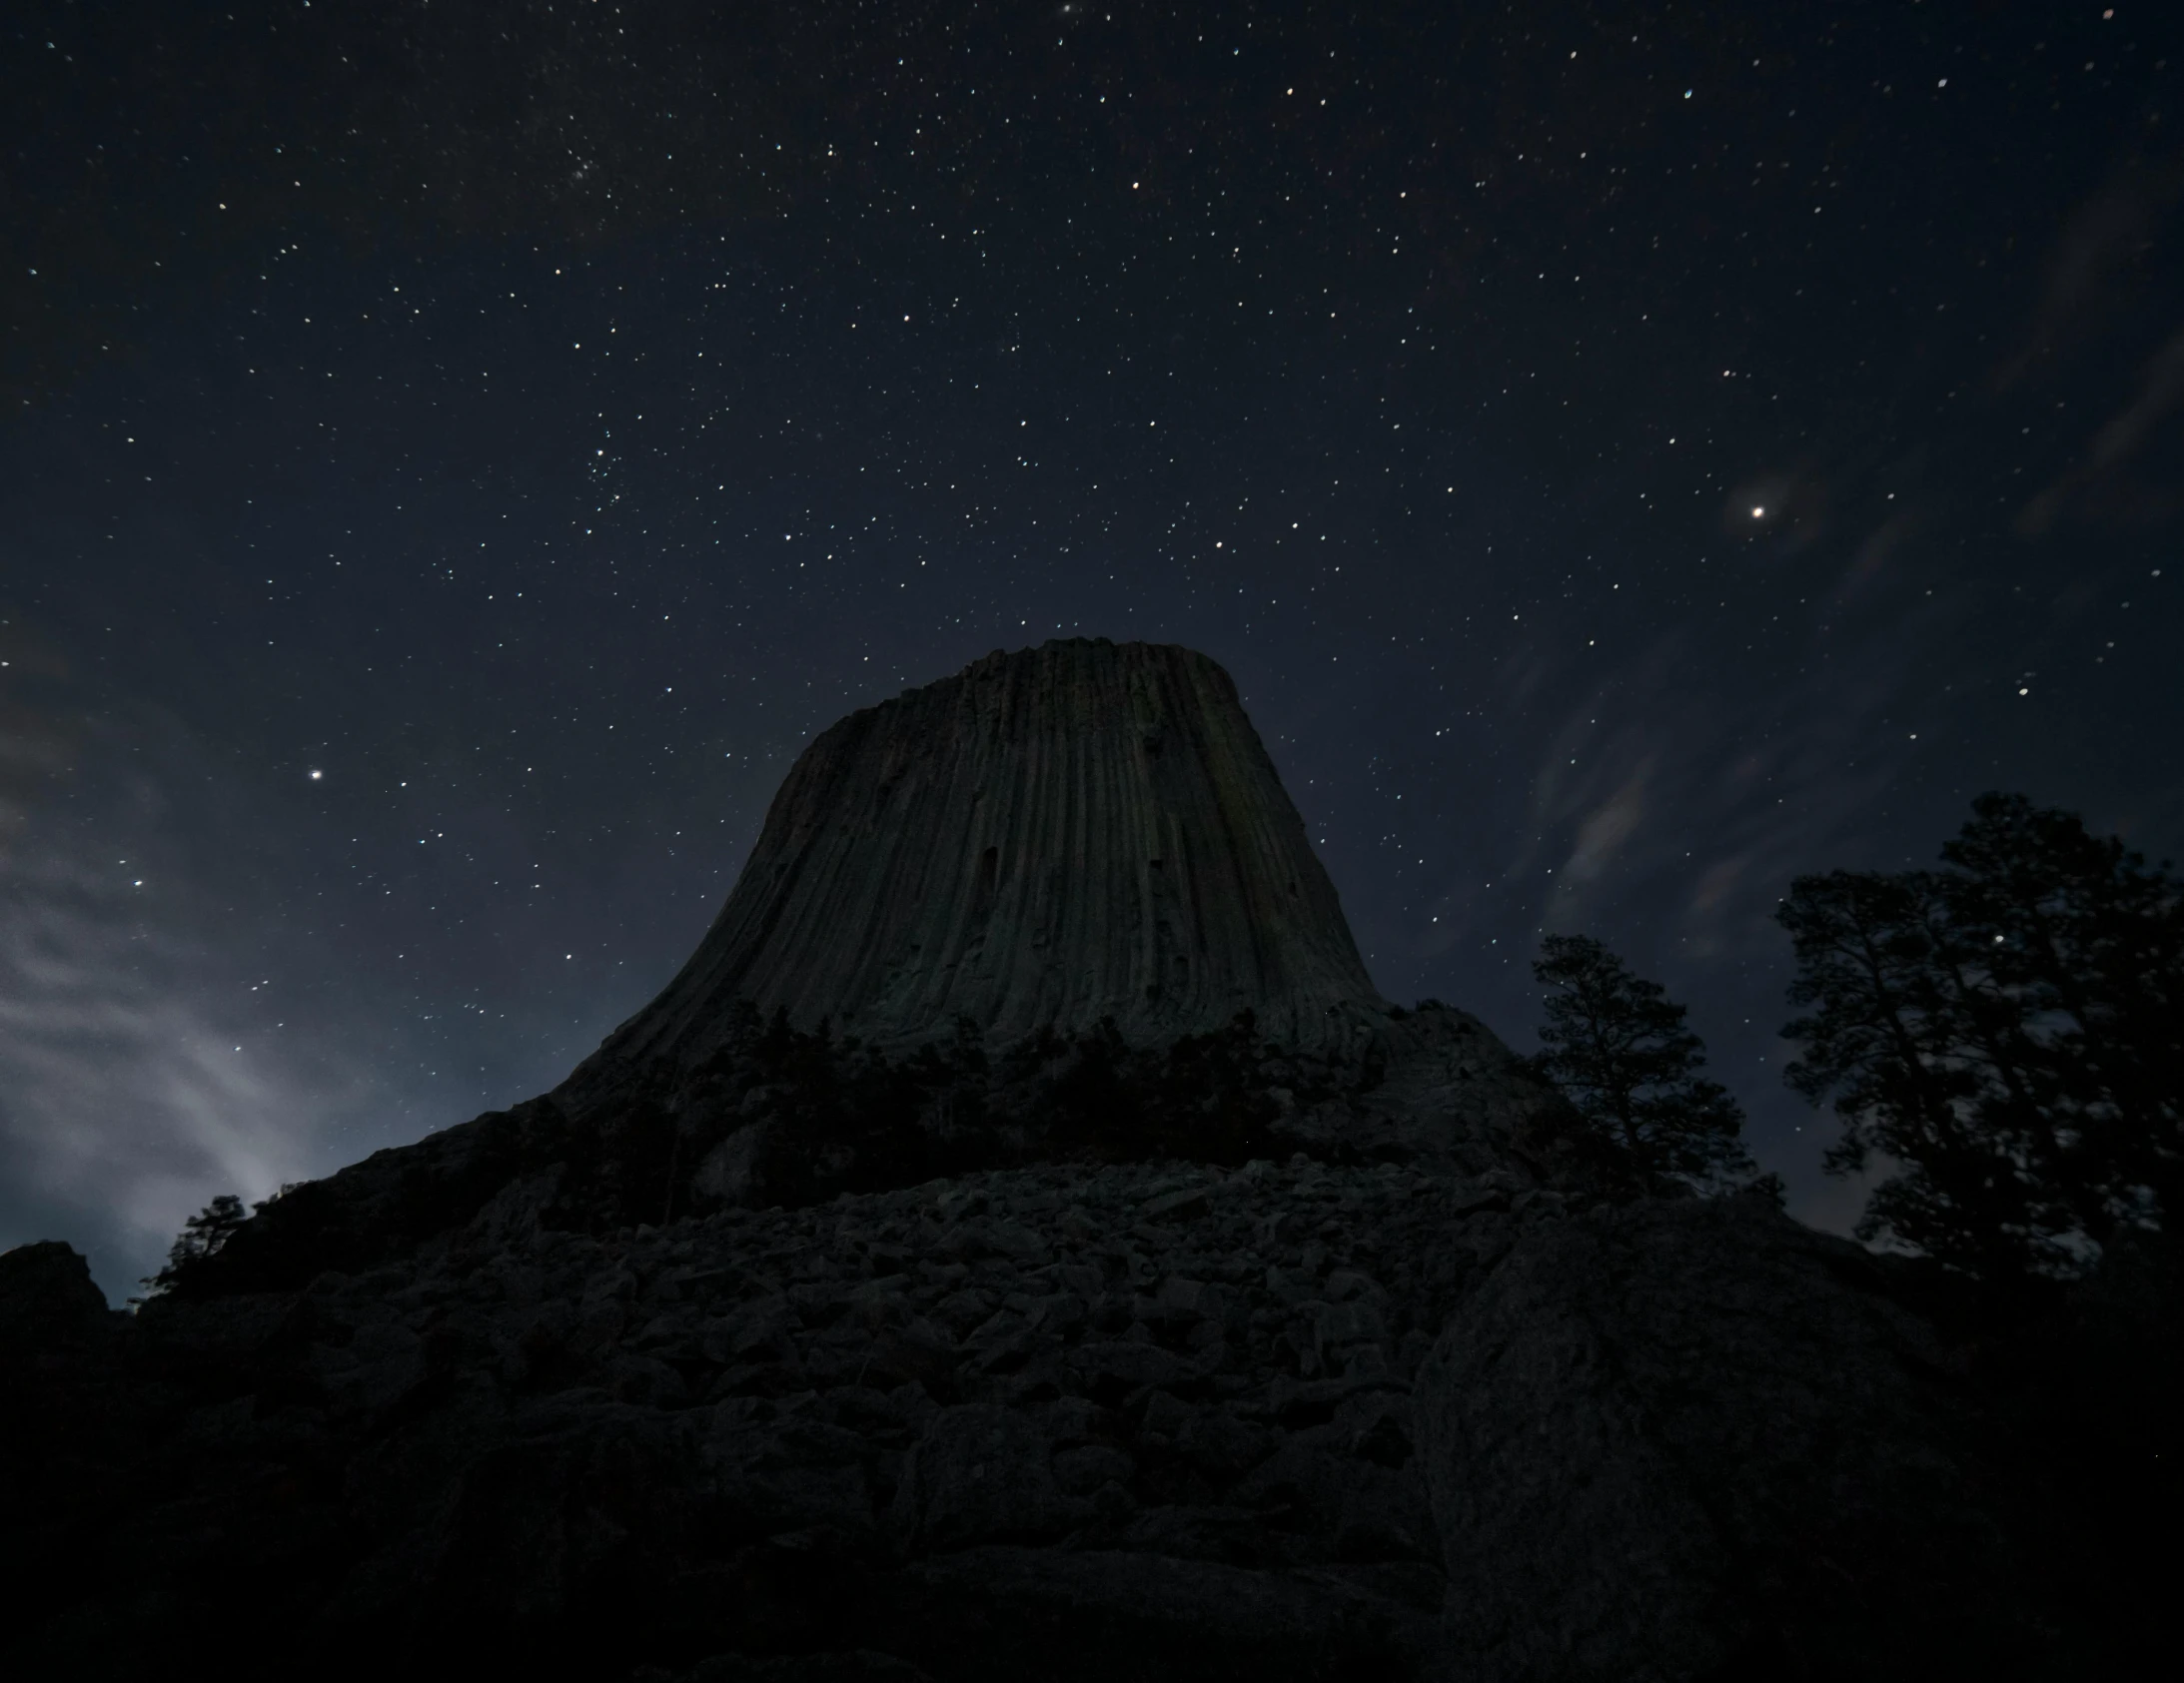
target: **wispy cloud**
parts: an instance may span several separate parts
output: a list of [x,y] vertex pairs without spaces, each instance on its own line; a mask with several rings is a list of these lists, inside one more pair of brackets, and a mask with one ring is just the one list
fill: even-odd
[[2115,301],[2127,286],[2135,262],[2158,239],[2184,192],[2184,154],[2151,161],[2135,156],[2125,159],[2103,187],[2086,199],[2060,229],[2047,259],[2045,284],[2039,307],[2013,354],[1996,369],[1991,384],[2000,393],[2038,375],[2045,366],[2105,332],[2116,316]]
[[263,895],[265,820],[232,769],[168,713],[125,702],[88,706],[65,668],[9,615],[0,696],[0,1248],[34,1238],[64,1238],[137,1271],[159,1256],[186,1216],[222,1191],[261,1199],[286,1182],[324,1171],[339,1154],[332,1136],[381,1096],[351,1048],[367,1044],[354,1025],[290,1015],[295,992],[271,986],[311,961]]
[[12,1168],[41,1199],[101,1213],[143,1242],[170,1236],[211,1187],[261,1198],[314,1166],[326,1128],[354,1110],[367,1085],[317,1048],[292,1049],[254,1013],[222,1006],[248,986],[224,973],[227,955],[197,947],[166,927],[140,880],[42,850],[18,850],[0,883],[0,1123]]
[[2179,499],[2167,486],[2119,494],[2111,483],[2138,453],[2150,434],[2184,403],[2184,331],[2177,332],[2151,358],[2142,372],[2138,390],[2095,433],[2082,457],[2070,470],[2043,489],[2022,511],[2016,526],[2021,536],[2038,536],[2053,526],[2071,502],[2087,503],[2087,511],[2149,524],[2174,512]]

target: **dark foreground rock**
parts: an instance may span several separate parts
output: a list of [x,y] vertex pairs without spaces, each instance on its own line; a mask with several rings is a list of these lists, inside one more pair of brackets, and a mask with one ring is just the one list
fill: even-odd
[[1452,1539],[1447,1639],[1450,1675],[1476,1679],[1920,1676],[2007,1671],[2046,1643],[2000,1497],[2002,1448],[1979,1412],[1967,1357],[1906,1306],[1889,1268],[1853,1245],[1798,1227],[1757,1199],[1609,1208],[1527,1239],[1451,1322],[1422,1374],[1415,1405],[1441,1533]]
[[[1468,1279],[1563,1199],[1507,1174],[1471,1179],[1298,1161],[1229,1173],[1183,1166],[1041,1167],[784,1211],[746,1212],[597,1236],[546,1228],[521,1180],[465,1226],[363,1275],[324,1274],[299,1291],[161,1299],[40,1375],[9,1376],[6,1451],[24,1496],[4,1522],[27,1595],[5,1611],[10,1675],[140,1676],[175,1647],[256,1632],[230,1671],[280,1674],[273,1656],[310,1652],[317,1676],[489,1666],[607,1678],[712,1665],[710,1676],[887,1676],[880,1660],[947,1678],[1410,1676],[1429,1649],[1443,1595],[1438,1536],[1411,1458],[1409,1380]],[[87,1504],[34,1474],[55,1455],[98,1468],[107,1496]],[[66,1404],[87,1388],[113,1400],[96,1421]]]
[[[1796,1227],[1757,1201],[1594,1203],[1502,1173],[1474,1177],[1297,1160],[1285,1167],[1049,1166],[598,1236],[541,1226],[538,1189],[518,1180],[467,1224],[363,1274],[323,1274],[301,1290],[155,1300],[133,1317],[92,1312],[64,1254],[0,1262],[0,1312],[31,1328],[0,1366],[0,1674],[30,1678],[136,1678],[213,1662],[228,1677],[534,1676],[669,1680],[1554,1679],[2130,1675],[2166,1640],[2171,1542],[2138,1542],[2131,1501],[2165,1499],[2174,1371],[2146,1353],[2166,1297],[2159,1268],[2099,1284],[2043,1334],[1971,1343],[1920,1297],[1920,1277]],[[2053,1378],[2099,1374],[2100,1394]],[[2069,1477],[2042,1479],[2067,1443]]]
[[69,1347],[97,1335],[108,1321],[109,1310],[104,1296],[91,1277],[86,1260],[62,1242],[44,1242],[21,1246],[0,1255],[0,1355],[29,1359],[37,1352]]

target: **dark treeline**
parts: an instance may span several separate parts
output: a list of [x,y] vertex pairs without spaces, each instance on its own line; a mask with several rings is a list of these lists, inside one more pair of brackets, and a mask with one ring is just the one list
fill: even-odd
[[1074,1038],[1047,1031],[990,1055],[974,1024],[960,1022],[952,1039],[894,1053],[834,1034],[825,1020],[806,1030],[738,1001],[722,1049],[693,1072],[637,1090],[594,1114],[573,1118],[551,1096],[468,1123],[325,1180],[287,1189],[246,1216],[241,1200],[226,1194],[189,1222],[150,1289],[187,1295],[297,1285],[323,1269],[358,1270],[411,1244],[471,1220],[515,1182],[537,1176],[538,1218],[547,1226],[595,1232],[654,1224],[734,1206],[794,1206],[1030,1162],[1179,1160],[1234,1165],[1311,1145],[1282,1134],[1286,1113],[1377,1084],[1378,1066],[1298,1056],[1264,1038],[1249,1010],[1221,1029],[1151,1049],[1128,1046],[1110,1021]]
[[1127,1045],[1111,1021],[1073,1038],[1047,1030],[990,1057],[975,1024],[960,1022],[952,1039],[896,1055],[834,1034],[825,1019],[807,1031],[738,1001],[725,1047],[674,1089],[626,1105],[595,1135],[597,1163],[574,1164],[601,1190],[601,1219],[665,1220],[722,1202],[793,1205],[1032,1161],[1131,1161],[1166,1158],[1237,1165],[1269,1152],[1284,1107],[1359,1081],[1263,1040],[1248,1010],[1223,1029],[1148,1050]]
[[[1801,1047],[1785,1078],[1814,1104],[1830,1101],[1844,1129],[1824,1163],[1837,1176],[1882,1169],[1857,1229],[1861,1238],[1928,1258],[1950,1271],[2001,1285],[2079,1274],[2122,1235],[2159,1232],[2184,1195],[2184,901],[2176,879],[2115,839],[2092,837],[2077,816],[2010,795],[1984,795],[1936,868],[1797,877],[1777,911],[1798,963],[1788,1000],[1802,1012],[1781,1031]],[[1676,1004],[1590,937],[1548,936],[1534,973],[1549,989],[1537,1068],[1572,1097],[1593,1148],[1649,1175],[1716,1192],[1748,1178],[1736,1102],[1700,1074],[1704,1049]]]

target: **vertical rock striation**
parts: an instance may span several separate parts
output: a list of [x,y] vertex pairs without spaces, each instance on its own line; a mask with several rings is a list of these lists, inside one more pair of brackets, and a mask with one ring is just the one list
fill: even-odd
[[944,1036],[966,1017],[997,1044],[1052,1028],[1068,1034],[1109,1018],[1137,1045],[1217,1028],[1249,1008],[1267,1037],[1309,1050],[1345,1043],[1385,1009],[1361,961],[1333,888],[1228,675],[1212,659],[1181,647],[1076,639],[985,657],[959,673],[843,719],[816,739],[787,775],[740,878],[697,952],[656,1000],[611,1035],[597,1057],[613,1064],[695,1063],[716,1048],[734,999],[888,1047]]

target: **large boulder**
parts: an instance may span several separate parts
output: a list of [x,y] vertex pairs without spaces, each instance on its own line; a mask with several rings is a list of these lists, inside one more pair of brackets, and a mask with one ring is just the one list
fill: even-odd
[[1957,1355],[1901,1298],[1898,1274],[1856,1246],[1798,1227],[1761,1198],[1604,1206],[1580,1220],[1534,1229],[1452,1316],[1421,1371],[1413,1407],[1449,1578],[1444,1630],[1448,1675],[1471,1680],[1608,1680],[2023,1674],[2040,1645],[2011,1596],[2015,1570],[1991,1496],[1989,1450]]
[[0,1253],[0,1350],[19,1353],[78,1341],[104,1328],[110,1313],[106,1299],[92,1279],[86,1260],[63,1242],[36,1242]]

